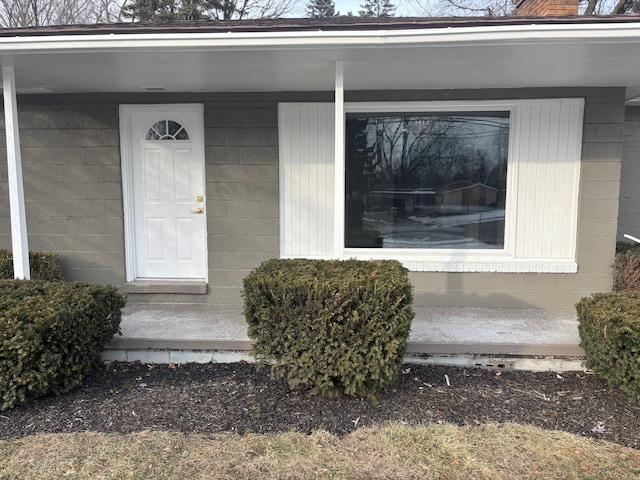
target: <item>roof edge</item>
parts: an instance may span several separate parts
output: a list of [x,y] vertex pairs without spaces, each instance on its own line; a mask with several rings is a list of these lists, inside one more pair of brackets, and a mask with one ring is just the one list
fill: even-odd
[[350,31],[432,29],[473,27],[535,25],[618,24],[629,23],[640,23],[640,15],[623,15],[523,17],[519,16],[493,17],[406,17],[372,18],[345,16],[318,19],[300,18],[219,21],[215,20],[172,22],[149,22],[32,27],[0,29],[0,37],[29,37],[73,35],[148,34],[195,33],[217,33],[226,32],[231,33],[254,32]]

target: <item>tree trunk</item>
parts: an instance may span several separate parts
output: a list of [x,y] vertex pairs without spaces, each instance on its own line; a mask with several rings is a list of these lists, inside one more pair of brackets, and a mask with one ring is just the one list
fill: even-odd
[[626,13],[633,2],[630,0],[619,0],[611,13],[614,14],[622,14]]

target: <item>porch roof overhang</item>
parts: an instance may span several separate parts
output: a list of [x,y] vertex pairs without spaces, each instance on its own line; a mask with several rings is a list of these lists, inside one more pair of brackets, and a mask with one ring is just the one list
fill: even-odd
[[187,92],[278,91],[334,91],[336,62],[344,62],[344,90],[463,89],[594,86],[619,86],[627,88],[627,100],[640,96],[640,16],[484,19],[392,19],[384,21],[366,21],[344,17],[329,21],[289,20],[253,22],[191,22],[184,24],[131,24],[0,30],[0,65],[14,67],[17,94],[132,92],[154,91]]

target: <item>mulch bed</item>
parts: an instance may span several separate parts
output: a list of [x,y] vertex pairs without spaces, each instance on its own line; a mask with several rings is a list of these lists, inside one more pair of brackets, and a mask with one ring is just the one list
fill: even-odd
[[448,422],[463,425],[514,422],[561,430],[584,436],[607,440],[640,449],[640,406],[618,390],[609,388],[605,382],[585,372],[539,373],[520,371],[497,371],[440,366],[404,365],[397,382],[385,390],[377,401],[355,398],[329,399],[311,395],[306,388],[290,389],[284,382],[271,380],[266,369],[249,363],[158,365],[115,363],[97,366],[88,375],[82,387],[61,396],[42,398],[0,413],[0,439],[8,439],[43,433],[82,432],[127,433],[145,430],[166,430],[190,433],[213,434],[221,432],[254,433],[325,430],[337,434],[346,434],[357,428],[383,424],[391,421],[411,424]]

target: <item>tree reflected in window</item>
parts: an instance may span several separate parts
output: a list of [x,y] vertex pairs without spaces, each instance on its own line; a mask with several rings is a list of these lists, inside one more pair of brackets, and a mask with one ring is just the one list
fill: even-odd
[[189,140],[189,135],[185,128],[179,123],[172,120],[161,120],[152,125],[147,132],[145,139],[149,141],[178,140]]
[[345,246],[355,248],[415,248],[500,249],[504,247],[505,200],[509,129],[509,112],[457,112],[453,113],[375,113],[371,114],[349,113],[346,118],[346,137]]

